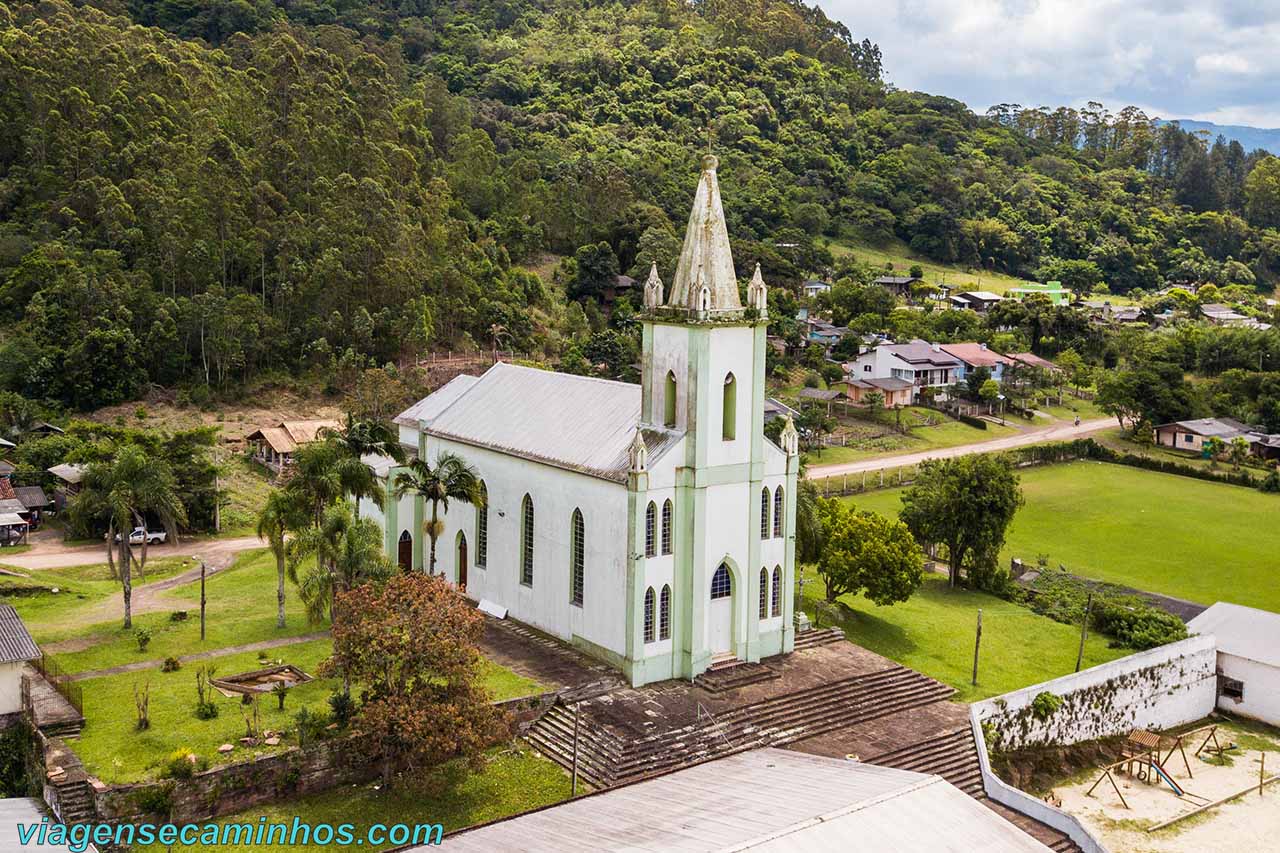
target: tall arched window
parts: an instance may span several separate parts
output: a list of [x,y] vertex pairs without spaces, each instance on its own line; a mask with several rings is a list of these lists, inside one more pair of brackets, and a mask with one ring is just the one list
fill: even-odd
[[476,550],[475,563],[478,568],[484,568],[487,563],[487,539],[488,517],[489,512],[487,486],[482,480],[479,485],[479,491],[482,499],[476,511]]
[[661,527],[661,553],[664,555],[669,555],[673,553],[673,543],[672,539],[673,531],[673,502],[668,498],[664,503],[662,510]]
[[655,557],[657,553],[656,520],[657,507],[655,503],[650,501],[646,507],[645,522],[645,557]]
[[654,642],[655,637],[655,623],[654,619],[655,601],[655,595],[653,587],[648,587],[645,593],[644,600],[643,625],[643,642],[648,643]]
[[723,388],[722,411],[722,439],[728,441],[734,440],[736,436],[736,382],[733,373],[728,373],[725,378]]
[[664,585],[660,596],[659,613],[659,640],[670,640],[671,626],[671,616],[670,612],[671,602],[671,589],[669,585]]
[[760,619],[767,619],[769,614],[768,599],[769,577],[767,569],[762,567],[759,576],[759,597],[758,606]]
[[732,592],[732,584],[731,577],[726,565],[722,563],[717,569],[713,576],[711,583],[710,596],[711,600],[729,597]]
[[760,509],[761,516],[760,523],[760,538],[763,540],[769,538],[770,529],[770,507],[771,495],[769,490],[766,486],[761,492]]
[[526,494],[522,501],[520,550],[521,570],[521,583],[532,587],[534,572],[534,508],[530,495]]
[[782,611],[782,570],[779,564],[773,571],[772,603],[772,616],[777,617],[781,615]]
[[666,376],[664,387],[664,425],[669,428],[674,428],[676,424],[677,386],[674,371],[669,371]]
[[774,492],[773,501],[773,537],[781,537],[783,534],[784,508],[784,495],[783,488],[780,484]]
[[570,545],[571,567],[571,603],[578,606],[582,606],[584,599],[584,568],[585,560],[584,537],[584,523],[582,513],[576,507],[571,517]]

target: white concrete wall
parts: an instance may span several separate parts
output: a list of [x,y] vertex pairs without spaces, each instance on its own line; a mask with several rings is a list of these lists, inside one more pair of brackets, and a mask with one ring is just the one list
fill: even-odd
[[[626,601],[627,494],[626,485],[431,436],[428,440],[428,456],[434,460],[445,449],[468,459],[484,481],[489,495],[487,561],[483,568],[477,565],[476,508],[459,502],[451,503],[437,547],[437,571],[457,582],[457,531],[465,532],[468,546],[468,596],[477,600],[484,598],[506,607],[512,617],[570,642],[575,635],[620,655],[625,654]],[[584,515],[584,606],[570,604],[570,522],[575,507]],[[534,505],[534,580],[531,587],[520,583],[521,502],[527,492]]]
[[[1162,730],[1204,718],[1214,709],[1216,701],[1216,640],[1211,636],[1198,636],[1130,656],[974,704],[980,719],[994,728],[996,737],[992,747],[1002,752],[1043,745],[1066,745],[1129,732],[1136,728]],[[1045,720],[1036,719],[1031,709],[1034,698],[1044,691],[1062,698],[1062,705]]]
[[10,714],[22,711],[21,700],[21,685],[22,663],[0,663],[0,714]]
[[1224,676],[1241,681],[1244,685],[1244,699],[1239,701],[1225,696],[1218,696],[1217,706],[1227,712],[1251,718],[1273,725],[1280,725],[1280,668],[1222,652],[1217,654],[1217,665]]

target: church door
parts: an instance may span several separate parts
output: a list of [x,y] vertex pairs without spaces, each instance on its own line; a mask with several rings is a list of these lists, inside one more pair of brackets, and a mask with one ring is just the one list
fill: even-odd
[[732,584],[731,575],[726,565],[721,564],[714,574],[711,582],[708,615],[710,651],[714,657],[732,653]]
[[398,557],[397,561],[400,568],[407,572],[411,569],[413,545],[411,534],[405,529],[400,535],[398,542]]
[[465,592],[467,585],[468,559],[468,554],[467,541],[464,533],[459,531],[457,539],[457,585],[460,590]]

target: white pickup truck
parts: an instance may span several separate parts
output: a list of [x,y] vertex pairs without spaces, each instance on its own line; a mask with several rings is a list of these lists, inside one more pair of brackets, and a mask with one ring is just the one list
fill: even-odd
[[[167,538],[167,532],[163,530],[155,531],[150,531],[140,526],[134,528],[129,534],[128,540],[131,545],[138,545],[142,544],[144,540],[149,544],[158,544],[166,542]],[[121,540],[120,534],[116,534],[115,541],[118,542]]]

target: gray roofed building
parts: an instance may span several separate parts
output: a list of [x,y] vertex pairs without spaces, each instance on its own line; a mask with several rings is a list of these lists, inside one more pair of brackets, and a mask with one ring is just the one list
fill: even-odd
[[82,481],[86,466],[78,464],[68,463],[61,463],[47,469],[49,473],[69,484],[77,485]]
[[28,510],[43,508],[50,505],[51,503],[41,486],[15,486],[14,490],[16,497]]
[[837,399],[840,395],[838,391],[813,388],[803,388],[799,393],[799,398],[821,401],[829,401]]
[[1163,429],[1171,427],[1177,427],[1179,432],[1184,432],[1206,437],[1215,437],[1227,439],[1246,434],[1251,431],[1249,427],[1241,422],[1230,418],[1203,418],[1179,421],[1160,425],[1156,429]]
[[[937,776],[771,748],[744,752],[634,784],[614,788],[448,836],[443,845],[453,851],[590,851],[699,851],[718,850],[801,851],[847,849],[909,853],[959,852],[1018,853],[1049,850],[1011,823]],[[426,853],[431,847],[413,847],[411,853]]]
[[[629,451],[640,421],[641,389],[639,385],[499,363],[460,390],[450,390],[453,382],[441,389],[454,398],[442,406],[423,406],[422,429],[428,434],[524,457],[565,469],[620,482],[626,481],[629,464]],[[643,433],[650,461],[656,459],[683,435],[676,431],[645,429]]]
[[460,374],[430,394],[407,409],[394,419],[396,424],[417,427],[424,422],[428,423],[478,381],[481,377],[465,374]]
[[13,663],[34,660],[41,657],[41,653],[16,611],[10,604],[0,603],[0,663]]
[[23,514],[27,512],[27,507],[21,501],[16,498],[0,499],[0,513],[6,513]]

